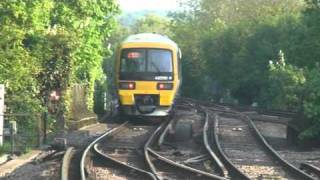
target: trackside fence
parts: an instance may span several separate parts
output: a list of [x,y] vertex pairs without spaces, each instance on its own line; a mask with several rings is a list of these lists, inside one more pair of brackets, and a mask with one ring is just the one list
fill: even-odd
[[0,155],[5,153],[10,154],[19,154],[24,153],[32,149],[40,147],[43,143],[45,136],[43,117],[41,113],[28,114],[26,113],[15,113],[17,114],[11,113],[13,114],[4,114],[0,115],[4,117],[4,129],[3,134],[4,138],[3,145],[0,149]]

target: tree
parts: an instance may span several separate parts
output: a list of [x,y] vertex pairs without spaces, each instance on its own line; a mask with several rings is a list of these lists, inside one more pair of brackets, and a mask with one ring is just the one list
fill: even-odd
[[168,27],[170,22],[167,18],[163,17],[153,14],[147,14],[147,15],[137,20],[138,21],[131,26],[133,27],[130,27],[131,31],[133,34],[142,33],[157,33],[169,36],[170,35],[170,31]]
[[[114,17],[118,11],[118,7],[113,0],[101,0],[93,1],[77,0],[73,1],[63,0],[64,1],[50,0],[45,1],[37,0],[21,0],[13,1],[5,0],[0,2],[0,79],[0,83],[6,84],[8,104],[11,112],[39,112],[46,109],[47,101],[48,96],[52,90],[60,90],[62,94],[61,108],[61,112],[68,108],[68,100],[67,91],[73,83],[83,83],[87,84],[89,94],[88,98],[89,106],[92,110],[94,84],[96,80],[103,80],[102,62],[104,57],[109,55],[109,49],[105,47],[106,40],[110,35],[115,23]],[[32,124],[32,120],[28,120],[27,123]]]
[[[171,28],[174,33],[174,38],[182,48],[185,57],[191,57],[183,62],[191,64],[189,69],[184,69],[186,77],[191,81],[202,82],[200,86],[193,87],[192,83],[188,84],[184,84],[185,94],[190,92],[190,89],[198,89],[193,93],[193,97],[199,97],[200,93],[205,96],[211,96],[218,101],[225,93],[229,92],[243,104],[250,104],[257,101],[261,102],[261,96],[268,80],[268,75],[267,68],[269,59],[275,59],[278,49],[283,49],[287,52],[290,42],[293,38],[285,34],[294,33],[298,23],[297,19],[304,4],[299,1],[256,1],[252,0],[246,1],[241,0],[233,1],[209,0],[188,1],[186,9],[176,13],[172,16],[173,20]],[[190,79],[190,77],[196,77],[197,74],[202,74],[196,78]],[[203,76],[209,77],[204,80]],[[204,84],[213,84],[209,85],[204,86]]]
[[315,68],[309,71],[308,70],[307,76],[306,74],[307,79],[305,87],[305,96],[303,100],[303,104],[304,116],[306,117],[306,121],[300,130],[301,130],[300,138],[305,139],[315,139],[320,140],[320,66],[318,63]]
[[306,80],[305,74],[303,70],[291,65],[286,63],[283,52],[280,50],[278,60],[274,62],[270,60],[269,69],[270,73],[270,77],[269,90],[270,94],[269,98],[273,101],[271,107],[278,109],[288,109],[298,111],[303,111],[302,106],[302,101],[304,94],[304,87]]

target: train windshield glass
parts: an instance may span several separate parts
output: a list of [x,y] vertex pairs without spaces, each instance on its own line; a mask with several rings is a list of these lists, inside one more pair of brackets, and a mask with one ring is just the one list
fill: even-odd
[[166,50],[157,50],[151,49],[153,50],[148,50],[148,60],[147,71],[150,72],[157,72],[155,73],[164,72],[172,72],[172,54],[170,51]]
[[136,49],[124,49],[121,54],[120,71],[120,80],[135,80],[160,81],[173,80],[173,60],[172,51],[168,50],[161,49],[143,48],[138,48]]
[[136,49],[134,50],[124,50],[121,59],[121,72],[141,72],[145,72],[146,70],[146,50],[144,49]]
[[141,72],[148,73],[172,73],[173,70],[172,65],[172,55],[171,51],[167,50],[157,49],[126,49],[122,51],[121,60],[121,72],[130,73],[137,73]]

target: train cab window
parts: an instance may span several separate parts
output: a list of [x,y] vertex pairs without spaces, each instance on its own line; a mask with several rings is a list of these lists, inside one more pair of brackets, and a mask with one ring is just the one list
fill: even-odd
[[172,64],[172,54],[170,51],[166,50],[155,50],[153,49],[148,51],[148,62],[147,71],[150,72],[160,73],[161,72],[171,72],[173,71]]
[[133,72],[131,73],[138,72],[145,72],[146,68],[146,50],[142,49],[136,49],[132,50],[124,50],[124,51],[121,58],[121,72]]
[[174,80],[173,71],[173,64],[172,51],[163,49],[140,48],[136,49],[125,49],[121,52],[120,73],[119,80],[145,80],[149,81],[160,80]]

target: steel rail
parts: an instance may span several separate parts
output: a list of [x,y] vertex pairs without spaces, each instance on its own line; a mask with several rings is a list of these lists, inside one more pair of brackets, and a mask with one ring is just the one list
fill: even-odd
[[91,148],[98,142],[105,137],[116,131],[120,129],[129,123],[127,122],[129,121],[125,122],[117,127],[114,128],[108,131],[104,134],[96,139],[87,146],[82,155],[80,165],[81,180],[86,180],[86,176],[85,163],[86,158]]
[[194,173],[198,175],[205,176],[209,178],[211,178],[217,180],[227,180],[226,178],[209,173],[193,168],[190,167],[173,161],[160,155],[156,152],[150,148],[146,149],[154,156],[158,159],[161,160],[166,163],[172,166],[188,171]]
[[161,131],[164,127],[167,122],[165,122],[161,124],[153,133],[150,137],[145,144],[144,149],[145,160],[147,161],[147,165],[148,164],[151,171],[156,177],[159,180],[161,179],[160,174],[159,176],[155,167],[150,158],[149,151],[148,152],[149,146],[155,142],[155,138]]
[[316,175],[320,178],[320,168],[308,163],[301,163],[300,165],[300,169],[303,170],[308,171],[306,172],[310,172]]
[[256,135],[256,136],[259,141],[271,155],[274,159],[280,162],[284,168],[285,168],[290,172],[296,176],[294,177],[298,177],[302,179],[309,180],[314,180],[316,179],[307,174],[290,163],[286,160],[281,157],[279,153],[275,151],[271,145],[269,145],[269,144],[258,129],[250,118],[246,115],[242,113],[236,111],[230,110],[229,112],[239,116],[240,117],[248,121],[250,127]]
[[[216,175],[209,173],[193,168],[189,167],[190,166],[183,165],[177,162],[175,162],[167,158],[160,155],[156,152],[151,149],[151,145],[156,141],[157,136],[161,133],[160,137],[158,138],[164,138],[166,133],[168,130],[172,122],[173,121],[166,123],[165,123],[156,130],[151,136],[148,140],[146,144],[144,149],[145,151],[145,156],[151,170],[157,178],[158,179],[160,180],[161,178],[156,169],[150,158],[149,153],[157,158],[157,159],[162,161],[172,166],[183,170],[188,171],[195,174],[204,176],[217,180],[226,180],[226,178]],[[166,126],[164,125],[167,124]]]
[[228,157],[227,157],[222,148],[221,145],[220,141],[218,137],[218,117],[216,113],[214,116],[214,142],[217,148],[218,155],[219,155],[221,159],[224,163],[229,172],[230,176],[235,178],[236,179],[246,180],[250,180],[250,178],[236,167]]
[[205,124],[203,130],[203,141],[206,148],[211,157],[215,164],[218,168],[218,172],[220,176],[225,177],[228,175],[224,173],[226,172],[227,174],[227,171],[224,165],[213,151],[211,147],[208,139],[209,123],[209,116],[207,111],[204,111],[205,115]]
[[187,101],[204,105],[205,106],[227,107],[230,107],[237,110],[244,110],[255,111],[261,114],[272,115],[280,116],[285,117],[293,117],[297,115],[297,112],[291,111],[282,110],[272,109],[264,109],[257,107],[245,106],[233,105],[231,104],[215,103],[207,101],[198,100],[184,97],[185,98],[181,98],[177,101]]
[[258,138],[262,144],[268,151],[272,155],[275,160],[277,160],[282,163],[283,167],[284,167],[293,174],[297,177],[307,180],[315,180],[315,178],[307,174],[303,171],[296,167],[286,160],[280,156],[280,154],[275,150],[273,148],[266,140],[258,129],[253,122],[249,117],[241,113],[236,112],[239,114],[239,115],[249,121],[249,125],[254,131]]
[[161,146],[163,143],[167,133],[168,132],[170,128],[174,128],[172,127],[174,122],[172,121],[174,120],[171,120],[161,133],[160,137],[158,139],[158,146]]
[[[290,163],[281,157],[279,153],[274,150],[265,139],[253,122],[251,118],[244,114],[240,112],[228,110],[229,109],[224,109],[226,110],[222,110],[222,112],[226,112],[238,114],[241,117],[246,119],[249,123],[249,127],[253,130],[257,137],[265,148],[267,149],[269,153],[271,153],[272,157],[280,162],[284,168],[285,168],[293,174],[298,177],[302,179],[311,180],[315,180],[315,178],[307,174]],[[238,174],[240,176],[245,179],[249,179],[249,177],[244,174],[232,164],[232,163],[227,157],[224,153],[220,145],[217,135],[217,129],[218,119],[216,114],[215,116],[215,121],[214,125],[215,133],[215,139],[219,154],[220,154],[223,160],[227,165],[230,168],[231,172]],[[265,114],[276,114],[281,116],[281,114],[285,116],[289,114],[292,115],[295,113],[290,112],[274,110],[272,111],[273,110],[252,109],[255,110],[259,113],[264,114],[264,112],[268,112]],[[204,104],[209,106],[210,107],[215,106],[214,104],[201,102],[195,100],[189,99],[186,100],[190,100],[194,102],[199,102],[200,104]],[[218,107],[224,107],[224,105],[218,105]],[[214,110],[217,111],[221,111],[219,110]]]
[[148,176],[152,179],[154,180],[158,179],[154,176],[155,175],[151,173],[142,169],[135,167],[120,161],[104,153],[100,150],[98,148],[99,143],[95,144],[93,148],[95,152],[96,153],[101,157],[105,159],[113,162],[125,168],[130,170],[134,170],[135,171]]
[[61,180],[68,180],[69,178],[69,172],[71,159],[75,153],[75,151],[74,147],[71,147],[67,149],[63,157],[60,173],[60,176]]

